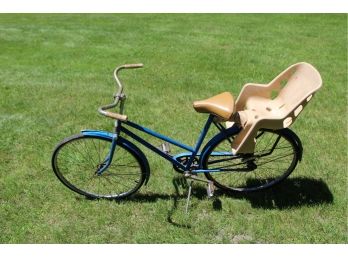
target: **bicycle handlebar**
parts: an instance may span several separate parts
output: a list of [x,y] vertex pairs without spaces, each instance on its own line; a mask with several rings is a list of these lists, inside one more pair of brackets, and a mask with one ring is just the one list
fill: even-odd
[[132,68],[142,68],[144,65],[141,63],[137,63],[139,64],[126,64],[120,67],[129,68],[131,69]]
[[127,121],[127,116],[122,114],[122,107],[121,109],[121,113],[117,113],[106,111],[105,110],[115,107],[119,102],[119,101],[124,99],[126,95],[122,94],[123,90],[123,86],[119,78],[118,77],[118,72],[123,69],[129,69],[142,68],[144,64],[140,63],[137,63],[139,64],[125,64],[116,68],[115,69],[113,74],[117,84],[119,88],[118,89],[114,96],[114,102],[111,104],[99,107],[98,112],[103,115],[111,118],[123,121]]

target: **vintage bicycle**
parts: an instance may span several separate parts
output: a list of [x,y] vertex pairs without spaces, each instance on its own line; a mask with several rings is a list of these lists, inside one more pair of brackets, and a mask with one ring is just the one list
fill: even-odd
[[[209,114],[197,141],[196,145],[192,147],[129,120],[123,112],[126,98],[119,75],[120,70],[142,68],[143,64],[127,64],[116,68],[114,72],[117,88],[113,103],[99,108],[99,113],[115,120],[114,133],[97,130],[82,130],[81,133],[67,138],[57,145],[52,155],[52,165],[54,173],[65,186],[77,193],[90,198],[122,199],[136,193],[141,186],[150,180],[150,165],[144,153],[133,143],[123,136],[126,135],[173,164],[173,167],[191,182],[188,194],[189,199],[193,181],[201,181],[207,184],[208,196],[212,196],[215,187],[230,192],[247,192],[260,190],[272,187],[288,177],[302,158],[302,145],[299,138],[289,127],[322,84],[319,72],[310,64],[304,62],[291,65],[268,84],[246,84],[235,102],[231,93],[225,92],[205,100],[193,102],[193,108],[198,112]],[[160,149],[145,140],[136,131],[148,134],[165,142]],[[203,142],[212,123],[220,131],[202,147]],[[170,143],[185,151],[172,157],[169,150]],[[118,113],[108,110],[117,106],[120,108]],[[203,173],[205,177],[199,176]]]

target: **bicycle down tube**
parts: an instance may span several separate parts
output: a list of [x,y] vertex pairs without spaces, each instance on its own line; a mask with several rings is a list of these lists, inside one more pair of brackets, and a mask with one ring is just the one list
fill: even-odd
[[[126,134],[149,149],[160,155],[162,157],[183,169],[188,170],[191,166],[203,142],[212,122],[213,122],[214,115],[209,115],[205,125],[199,136],[198,140],[194,148],[193,148],[161,134],[145,127],[139,125],[130,121],[125,121],[121,123],[119,130]],[[127,125],[138,130],[157,138],[161,139],[165,141],[188,151],[192,153],[190,158],[186,166],[176,160],[176,159],[162,151],[150,143],[146,141],[123,126],[123,124]]]

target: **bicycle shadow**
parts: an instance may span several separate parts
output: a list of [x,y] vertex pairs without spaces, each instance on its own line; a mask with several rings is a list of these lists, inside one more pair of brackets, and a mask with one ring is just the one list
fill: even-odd
[[253,208],[272,209],[278,209],[280,210],[292,208],[298,208],[302,206],[311,206],[325,204],[331,204],[334,198],[325,181],[302,177],[298,178],[289,178],[272,188],[263,191],[247,193],[218,193],[221,195],[226,195],[235,198],[248,200]]
[[[231,198],[248,200],[253,208],[274,209],[279,209],[298,208],[302,206],[311,206],[323,204],[328,204],[332,203],[334,198],[328,186],[324,181],[305,177],[301,177],[299,178],[289,178],[272,188],[261,191],[248,193],[226,193],[220,190],[216,190],[215,195],[215,200],[221,196],[226,196]],[[186,198],[186,195],[180,194],[179,189],[180,185],[183,189],[187,189],[187,186],[182,182],[178,182],[178,178],[173,178],[173,184],[176,192],[172,194],[160,194],[156,193],[150,194],[143,194],[139,193],[126,200],[128,201],[147,202],[155,202],[160,199],[163,200],[174,200],[174,208],[176,205],[175,201]],[[202,185],[197,183],[193,185],[193,191],[192,196],[200,200],[207,198],[206,188]],[[213,205],[214,210],[219,210],[222,208],[217,201]]]
[[[245,193],[226,193],[217,189],[212,200],[212,208],[216,211],[220,211],[224,208],[221,199],[222,196],[236,199],[244,199],[250,202],[252,208],[272,209],[276,209],[280,210],[292,208],[299,208],[302,206],[312,206],[324,204],[331,204],[334,199],[333,195],[325,182],[321,180],[303,177],[297,178],[289,178],[277,185],[269,189],[257,192]],[[188,189],[188,186],[183,178],[174,177],[172,182],[175,190],[175,192],[171,194],[165,194],[151,193],[143,194],[139,193],[127,199],[126,201],[147,202],[155,202],[159,200],[173,200],[172,208],[168,211],[167,220],[169,223],[177,227],[190,229],[191,225],[184,222],[179,222],[174,220],[173,216],[176,211],[184,211],[183,207],[179,209],[179,201],[185,201],[187,195],[183,192]],[[207,198],[207,192],[205,187],[201,184],[196,183],[193,187],[192,192],[192,197],[202,200]]]
[[[179,177],[174,177],[172,181],[175,191],[173,194],[143,194],[139,193],[135,195],[128,199],[129,201],[146,202],[155,202],[160,199],[163,200],[173,200],[172,208],[168,212],[167,217],[167,221],[171,224],[177,227],[182,228],[190,229],[191,225],[186,221],[181,222],[176,220],[174,217],[174,213],[178,210],[184,212],[184,208],[179,208],[179,201],[185,201],[187,196],[188,186],[186,179],[181,176]],[[192,196],[200,200],[204,199],[207,195],[206,189],[197,184],[192,187]]]

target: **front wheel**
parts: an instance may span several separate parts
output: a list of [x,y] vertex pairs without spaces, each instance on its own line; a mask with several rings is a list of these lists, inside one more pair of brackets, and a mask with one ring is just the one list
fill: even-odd
[[256,136],[256,144],[254,154],[242,154],[232,155],[231,150],[231,143],[236,135],[234,132],[221,137],[210,145],[202,158],[202,165],[203,169],[208,169],[213,171],[205,174],[208,179],[214,182],[216,186],[224,190],[234,192],[246,192],[255,191],[268,188],[280,182],[289,176],[297,164],[300,157],[300,152],[296,140],[287,129],[279,130],[271,130],[261,129]]
[[135,151],[122,142],[118,142],[114,154],[112,162],[108,168],[100,175],[97,171],[106,163],[106,159],[110,150],[111,144],[111,139],[102,137],[79,134],[66,139],[58,145],[54,151],[52,158],[52,163],[53,171],[61,182],[70,189],[89,198],[97,198],[120,199],[128,196],[134,193],[141,187],[145,180],[146,176],[146,170],[139,157]]

